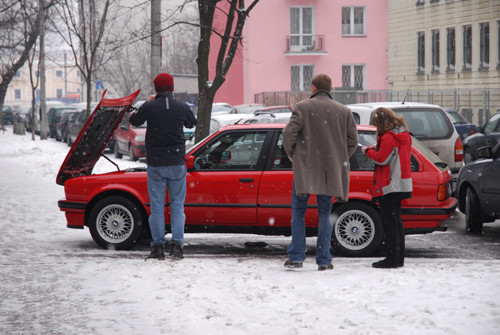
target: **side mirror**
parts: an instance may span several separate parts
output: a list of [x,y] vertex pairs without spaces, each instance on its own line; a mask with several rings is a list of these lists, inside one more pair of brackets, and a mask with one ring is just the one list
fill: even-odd
[[190,170],[194,168],[194,164],[195,158],[194,156],[189,156],[186,161],[186,166],[187,170]]
[[488,159],[493,157],[492,147],[486,146],[485,147],[481,147],[478,149],[476,154],[478,159]]

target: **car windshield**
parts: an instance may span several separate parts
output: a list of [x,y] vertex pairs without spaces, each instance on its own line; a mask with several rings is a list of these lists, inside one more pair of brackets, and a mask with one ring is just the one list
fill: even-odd
[[453,131],[451,123],[444,113],[440,109],[426,108],[405,108],[399,109],[393,109],[398,114],[404,117],[410,131],[416,137],[421,140],[437,139],[450,137]]
[[466,124],[468,123],[463,116],[456,112],[448,112],[448,116],[449,115],[451,119],[453,124],[455,125],[460,124]]

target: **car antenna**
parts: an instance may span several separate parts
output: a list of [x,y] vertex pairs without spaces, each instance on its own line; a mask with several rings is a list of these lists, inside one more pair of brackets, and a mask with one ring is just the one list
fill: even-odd
[[109,158],[103,154],[101,154],[101,157],[105,158],[107,160],[117,168],[118,172],[120,172],[120,169],[118,165]]
[[406,99],[407,99],[411,89],[412,84],[411,83],[408,89],[404,99],[403,99],[402,103],[404,106]]

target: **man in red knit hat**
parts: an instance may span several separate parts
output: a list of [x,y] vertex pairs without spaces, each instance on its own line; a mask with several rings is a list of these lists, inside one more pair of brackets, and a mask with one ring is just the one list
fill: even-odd
[[185,218],[184,207],[186,192],[185,140],[183,127],[192,128],[196,125],[196,118],[193,112],[186,103],[173,98],[174,78],[168,73],[159,73],[153,81],[157,93],[148,97],[147,101],[135,112],[130,117],[130,123],[135,126],[139,126],[147,121],[146,142],[146,151],[148,186],[151,207],[151,214],[148,219],[152,237],[151,252],[147,258],[153,258],[164,260],[165,230],[165,220],[164,216],[166,192],[168,188],[171,213],[170,221],[172,234],[170,255],[175,259],[183,259],[183,242]]

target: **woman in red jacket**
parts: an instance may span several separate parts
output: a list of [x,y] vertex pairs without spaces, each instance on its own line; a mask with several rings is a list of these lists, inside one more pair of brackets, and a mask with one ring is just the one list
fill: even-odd
[[372,200],[379,203],[379,209],[384,228],[386,242],[388,249],[388,253],[385,259],[371,264],[376,268],[396,268],[404,266],[405,236],[403,222],[401,218],[401,200],[412,197],[411,160],[411,149],[412,141],[404,118],[387,108],[382,107],[375,110],[372,117],[372,124],[377,127],[377,145],[372,147],[364,147],[360,148],[376,165],[374,173],[374,183],[372,189]]

